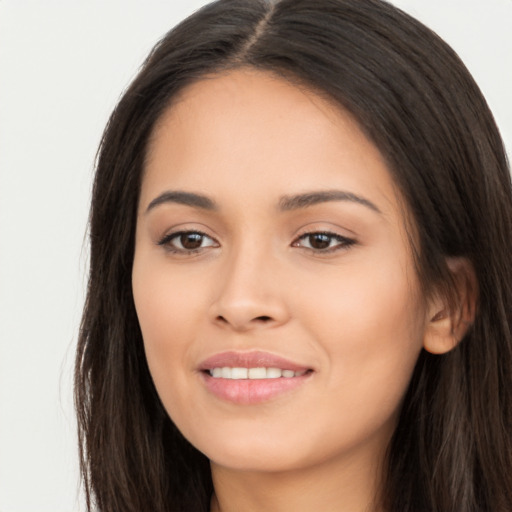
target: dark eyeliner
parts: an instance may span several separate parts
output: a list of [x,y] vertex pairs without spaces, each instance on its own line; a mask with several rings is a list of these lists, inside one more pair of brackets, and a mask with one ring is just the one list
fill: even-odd
[[317,254],[328,254],[347,249],[357,243],[357,239],[349,238],[344,236],[333,232],[327,231],[311,231],[302,234],[295,240],[297,241],[292,244],[297,247],[301,247],[302,246],[298,245],[301,240],[307,239],[307,237],[314,235],[323,235],[336,240],[340,244],[333,247],[329,247],[324,249],[316,249],[312,247],[302,247],[305,249],[309,251],[313,252]]
[[167,251],[175,254],[179,254],[188,255],[196,253],[206,248],[201,247],[194,249],[181,249],[173,247],[170,243],[172,240],[182,235],[189,234],[195,234],[215,240],[211,236],[199,230],[193,229],[188,230],[182,230],[169,233],[163,236],[157,243],[158,246],[162,246]]

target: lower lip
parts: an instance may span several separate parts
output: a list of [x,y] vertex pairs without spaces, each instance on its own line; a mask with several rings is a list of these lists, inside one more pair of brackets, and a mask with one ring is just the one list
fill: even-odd
[[298,388],[304,384],[310,379],[311,371],[299,377],[264,379],[234,379],[214,378],[208,374],[203,372],[202,379],[209,391],[220,399],[237,404],[250,405],[265,402]]

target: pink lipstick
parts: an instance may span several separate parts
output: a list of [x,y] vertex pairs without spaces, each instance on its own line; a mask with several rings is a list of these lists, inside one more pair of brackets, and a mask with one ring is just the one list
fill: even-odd
[[255,404],[267,401],[284,393],[297,388],[305,383],[312,373],[312,369],[275,355],[259,351],[251,352],[225,352],[211,357],[202,362],[199,367],[204,384],[210,392],[219,398],[237,404]]

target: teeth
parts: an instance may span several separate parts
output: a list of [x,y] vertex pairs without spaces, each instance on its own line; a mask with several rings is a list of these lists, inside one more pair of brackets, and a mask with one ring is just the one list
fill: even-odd
[[251,379],[265,379],[266,377],[266,368],[262,367],[263,368],[250,368],[248,371],[248,378]]
[[268,368],[266,372],[267,376],[267,378],[279,378],[282,376],[282,372],[280,369],[276,368]]
[[255,368],[229,367],[215,368],[209,370],[210,375],[215,378],[234,379],[232,380],[248,379],[252,380],[263,379],[290,378],[304,375],[306,371],[281,370],[281,369],[272,367],[268,368],[261,367]]
[[240,368],[236,367],[231,369],[231,378],[234,379],[247,379],[248,377],[248,369],[246,368]]

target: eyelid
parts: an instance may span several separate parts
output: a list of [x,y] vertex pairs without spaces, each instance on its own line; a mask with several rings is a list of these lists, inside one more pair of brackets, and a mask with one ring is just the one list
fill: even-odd
[[[291,245],[294,247],[301,247],[318,255],[332,253],[343,250],[346,250],[357,243],[356,239],[352,237],[348,237],[329,230],[315,229],[311,229],[311,230],[303,232],[295,238]],[[314,235],[324,235],[339,242],[338,244],[333,247],[329,247],[322,249],[311,247],[300,246],[300,241]]]
[[[174,254],[183,255],[188,255],[195,254],[211,247],[219,247],[220,245],[216,239],[203,231],[199,229],[182,229],[184,228],[173,231],[167,233],[157,241],[157,245],[164,247],[165,250]],[[174,239],[186,234],[197,234],[212,241],[213,243],[209,245],[199,247],[194,249],[190,249],[175,247],[172,246],[170,242]]]
[[[159,246],[171,253],[184,256],[196,254],[211,248],[221,247],[219,243],[214,237],[202,230],[193,227],[187,228],[180,226],[162,236],[156,243]],[[295,237],[290,246],[304,249],[317,255],[325,255],[347,249],[358,242],[354,237],[345,236],[334,230],[317,228],[317,229],[311,228],[306,230],[306,228]],[[172,241],[184,235],[191,235],[193,234],[197,235],[202,238],[200,246],[195,248],[177,247],[172,244]],[[301,242],[316,235],[322,235],[330,239],[327,247],[320,248],[304,245]],[[203,245],[205,239],[209,241],[207,245]],[[333,241],[336,242],[334,246],[330,246]]]

